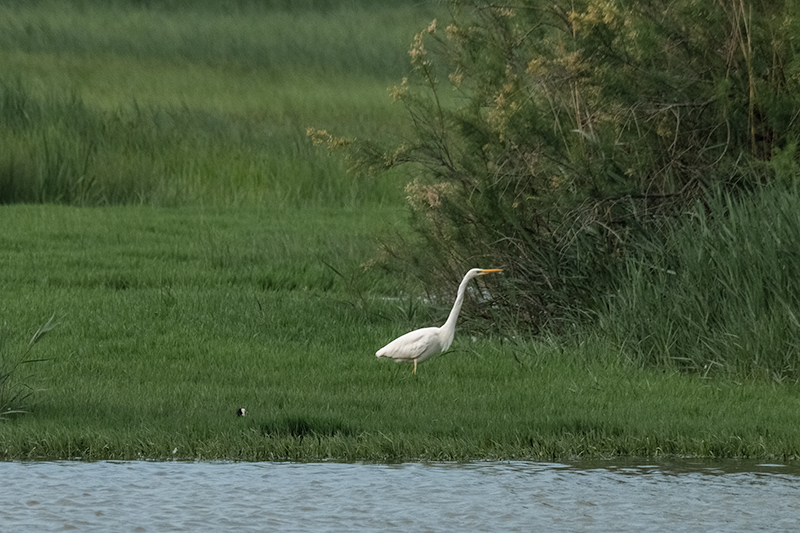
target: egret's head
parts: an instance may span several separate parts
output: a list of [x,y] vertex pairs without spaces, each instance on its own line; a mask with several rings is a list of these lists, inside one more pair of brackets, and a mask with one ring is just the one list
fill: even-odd
[[480,276],[491,273],[502,272],[502,269],[486,269],[474,268],[467,272],[463,282],[465,282],[474,278]]

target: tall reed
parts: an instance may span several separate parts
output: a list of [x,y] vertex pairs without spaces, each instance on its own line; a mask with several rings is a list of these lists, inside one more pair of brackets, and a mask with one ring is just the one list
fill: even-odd
[[[21,375],[22,369],[31,364],[41,362],[45,360],[32,357],[32,349],[47,333],[56,327],[53,316],[36,330],[22,354],[16,357],[10,354],[6,344],[6,336],[0,336],[0,420],[24,413],[24,403],[36,392]],[[6,334],[0,330],[0,335]]]
[[662,242],[644,242],[626,262],[627,270],[599,323],[601,331],[615,339],[625,355],[636,363],[689,370],[705,375],[725,374],[750,377],[797,381],[800,377],[800,198],[796,188],[773,187],[739,199],[728,193],[719,193],[706,205],[698,205],[681,223],[667,228]]

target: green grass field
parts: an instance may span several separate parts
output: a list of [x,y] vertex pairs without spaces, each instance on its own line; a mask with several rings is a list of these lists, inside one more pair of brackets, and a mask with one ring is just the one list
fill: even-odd
[[[135,458],[408,460],[413,459],[549,458],[679,454],[723,457],[795,457],[800,451],[800,426],[790,423],[800,406],[796,388],[763,382],[743,384],[723,379],[714,380],[622,365],[614,351],[598,343],[566,348],[555,342],[525,342],[499,338],[477,338],[462,328],[450,353],[423,363],[414,377],[409,366],[374,358],[375,350],[403,331],[445,318],[409,312],[398,288],[373,270],[361,274],[360,264],[373,254],[372,239],[402,222],[401,213],[383,208],[285,210],[122,207],[90,209],[49,206],[3,207],[4,220],[0,312],[6,323],[5,355],[19,354],[37,327],[55,313],[59,325],[34,346],[34,356],[49,359],[29,366],[19,379],[38,390],[26,406],[30,413],[0,423],[0,451],[5,459],[36,458],[130,459]],[[249,415],[239,419],[234,413],[243,406]]]
[[[352,460],[487,459],[683,455],[793,459],[800,455],[800,425],[794,423],[800,402],[797,384],[721,374],[712,379],[630,360],[601,335],[586,335],[587,340],[521,339],[499,321],[490,333],[465,316],[451,352],[422,363],[416,376],[409,366],[375,359],[375,350],[407,330],[444,322],[449,304],[424,301],[412,280],[392,277],[379,268],[364,268],[378,256],[378,241],[409,232],[404,206],[403,175],[375,179],[346,173],[344,163],[311,144],[305,133],[309,126],[356,137],[403,131],[402,110],[391,105],[386,89],[404,76],[411,37],[442,11],[438,3],[313,1],[225,3],[166,0],[149,2],[53,1],[6,1],[0,9],[0,201],[0,228],[0,402],[15,390],[34,394],[12,406],[27,412],[0,420],[0,459],[129,459]],[[46,360],[20,366],[6,382],[4,371],[26,351],[30,337],[53,315],[58,325],[33,347],[29,356]],[[618,316],[639,311],[622,307]]]

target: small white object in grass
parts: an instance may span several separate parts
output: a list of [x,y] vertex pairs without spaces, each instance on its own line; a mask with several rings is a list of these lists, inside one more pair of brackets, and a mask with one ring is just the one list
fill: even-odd
[[239,408],[237,411],[237,416],[241,417],[246,416],[246,413],[245,408]]

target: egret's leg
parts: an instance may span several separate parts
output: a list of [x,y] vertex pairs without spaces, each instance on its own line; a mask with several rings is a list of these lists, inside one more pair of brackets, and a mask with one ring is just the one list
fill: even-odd
[[416,374],[417,370],[417,359],[414,359],[414,366],[412,374]]

